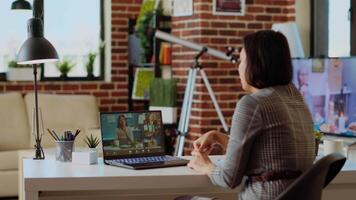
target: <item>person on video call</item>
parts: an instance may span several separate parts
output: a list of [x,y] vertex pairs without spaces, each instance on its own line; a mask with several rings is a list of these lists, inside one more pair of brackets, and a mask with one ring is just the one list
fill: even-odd
[[[290,51],[285,36],[278,32],[267,30],[247,35],[243,40],[243,47],[240,53],[239,73],[243,89],[249,93],[239,100],[232,118],[231,130],[229,135],[213,130],[204,134],[193,143],[192,160],[187,164],[190,168],[208,175],[213,183],[218,186],[234,188],[242,183],[243,177],[247,177],[241,188],[240,199],[273,199],[277,196],[304,171],[311,167],[315,158],[315,147],[313,133],[313,123],[310,113],[297,88],[291,83],[292,77],[292,67]],[[221,144],[226,152],[226,158],[222,164],[216,165],[209,159],[208,155],[215,143]]]
[[309,90],[308,83],[309,71],[308,66],[304,65],[301,65],[297,72],[298,89],[304,98],[305,102],[306,102],[309,109],[312,114],[313,112],[313,99],[311,94]]
[[129,145],[133,144],[134,140],[134,137],[132,132],[127,125],[126,117],[123,115],[119,115],[118,121],[117,132],[117,140],[118,140],[120,145]]
[[147,146],[149,147],[153,147],[158,145],[158,144],[155,138],[159,133],[159,127],[156,117],[154,113],[151,113],[146,116],[146,118],[144,128],[145,137]]
[[303,65],[298,69],[297,73],[298,87],[298,89],[304,97],[308,92],[308,79],[309,71],[307,67],[308,66]]

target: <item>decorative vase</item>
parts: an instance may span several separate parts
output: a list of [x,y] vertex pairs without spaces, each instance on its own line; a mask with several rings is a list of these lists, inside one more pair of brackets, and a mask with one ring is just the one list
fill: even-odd
[[92,73],[88,73],[87,77],[89,80],[93,80],[95,78],[93,74]]
[[67,75],[66,73],[61,73],[60,78],[60,79],[65,80],[66,80],[68,76]]
[[77,151],[73,152],[72,158],[72,162],[74,163],[81,164],[87,164],[91,165],[92,164],[96,164],[98,160],[97,152],[96,148],[90,148],[83,151]]
[[90,156],[90,164],[96,164],[98,161],[98,153],[96,148],[89,148]]
[[[33,81],[34,77],[33,72],[33,68],[9,68],[9,70],[7,74],[7,80],[12,81]],[[38,68],[37,71],[37,80],[40,80],[41,74],[41,68]]]

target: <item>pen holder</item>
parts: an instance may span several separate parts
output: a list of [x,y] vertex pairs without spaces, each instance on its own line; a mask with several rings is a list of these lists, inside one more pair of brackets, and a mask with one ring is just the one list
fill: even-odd
[[72,153],[74,150],[74,141],[56,141],[56,160],[58,161],[67,162],[71,162],[72,160]]

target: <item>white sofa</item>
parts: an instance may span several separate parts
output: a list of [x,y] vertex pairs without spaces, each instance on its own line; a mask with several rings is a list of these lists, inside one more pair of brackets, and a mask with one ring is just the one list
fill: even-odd
[[[18,195],[18,154],[19,150],[24,150],[33,148],[34,142],[34,137],[32,134],[32,116],[34,104],[34,93],[25,94],[24,98],[21,93],[14,92],[12,93],[4,93],[0,94],[0,197],[9,197]],[[83,140],[85,136],[91,134],[100,136],[99,126],[98,107],[94,96],[86,95],[68,95],[46,94],[39,94],[39,106],[42,112],[44,129],[50,128],[62,133],[66,130],[71,130],[75,131],[77,128],[82,129],[75,142],[75,146],[84,147],[85,144]],[[45,130],[42,140],[42,146],[46,148],[55,147],[54,141]]]

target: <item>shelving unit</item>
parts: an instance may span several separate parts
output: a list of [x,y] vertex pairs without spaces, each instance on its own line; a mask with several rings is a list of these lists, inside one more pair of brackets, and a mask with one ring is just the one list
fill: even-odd
[[[134,84],[135,74],[136,69],[140,67],[154,68],[154,76],[159,79],[162,75],[161,67],[160,58],[161,41],[153,36],[152,41],[153,54],[154,58],[154,63],[140,63],[138,62],[134,63],[130,61],[135,60],[136,62],[139,55],[140,57],[140,51],[133,51],[132,52],[133,48],[137,50],[141,48],[140,46],[131,46],[129,41],[129,53],[134,52],[136,55],[129,55],[129,59],[128,80],[129,84],[128,93],[128,107],[129,111],[134,110],[134,102],[142,102],[145,110],[149,110],[149,100],[138,100],[132,99],[133,88]],[[174,151],[174,147],[175,131],[177,127],[177,124],[164,124],[165,144],[166,153],[173,155]],[[171,29],[170,27],[171,17],[169,16],[161,16],[155,17],[155,14],[153,18],[154,21],[152,29],[153,33],[158,29],[170,33]],[[135,34],[136,19],[129,19],[129,28],[128,26],[129,34],[129,38]],[[132,43],[140,44],[137,41]]]
[[[132,99],[133,88],[135,72],[138,67],[154,67],[154,73],[156,78],[161,77],[161,68],[159,60],[161,41],[153,36],[152,41],[153,54],[154,58],[154,63],[132,63],[130,59],[129,59],[128,80],[129,84],[128,105],[129,110],[132,111],[134,102],[142,102],[144,105],[144,109],[148,111],[149,104],[149,100],[136,100]],[[154,17],[157,15],[154,15],[153,18],[154,23],[152,28],[153,34],[157,28],[161,30],[169,33],[171,31],[170,27],[171,17],[169,16],[162,16]],[[129,19],[129,28],[128,26],[129,33],[129,37],[135,34],[136,19]],[[130,48],[138,49],[142,48],[139,46],[131,46],[129,41],[129,52],[132,52]],[[136,55],[130,55],[129,57],[135,56],[137,61],[137,56],[139,56],[140,52],[136,52]]]
[[[171,27],[170,23],[171,21],[171,17],[169,16],[157,16],[155,13],[153,19],[154,20],[153,29],[155,33],[157,29],[169,33],[171,32]],[[160,64],[160,57],[159,59],[160,53],[161,41],[155,37],[153,37],[153,50],[155,58],[155,77],[160,77],[162,76]],[[170,22],[169,23],[169,27],[168,28],[166,23]]]

